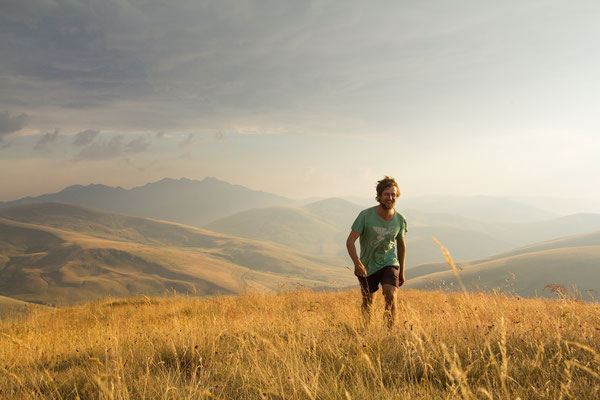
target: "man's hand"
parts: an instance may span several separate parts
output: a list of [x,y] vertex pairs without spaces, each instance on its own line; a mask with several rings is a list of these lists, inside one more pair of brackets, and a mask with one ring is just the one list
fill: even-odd
[[399,277],[399,286],[402,286],[403,284],[406,280],[404,274],[400,274]]
[[355,245],[355,241],[359,238],[360,234],[352,229],[346,242],[348,253],[353,262],[355,266],[355,270],[354,274],[359,277],[367,277],[367,272],[365,267],[360,260],[360,258],[358,257]]
[[361,277],[365,277],[367,276],[367,272],[365,267],[359,259],[358,263],[355,264],[355,275]]

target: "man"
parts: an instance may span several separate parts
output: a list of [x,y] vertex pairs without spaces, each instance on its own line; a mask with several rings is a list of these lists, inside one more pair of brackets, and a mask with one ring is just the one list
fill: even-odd
[[[395,203],[400,194],[400,190],[394,178],[386,176],[381,180],[377,182],[376,191],[379,205],[361,211],[354,222],[346,243],[346,247],[355,267],[355,274],[358,278],[361,287],[362,299],[362,310],[365,318],[365,322],[369,322],[374,294],[381,283],[385,302],[386,316],[388,327],[392,327],[395,319],[396,311],[396,300],[398,288],[405,282],[404,267],[406,250],[404,237],[407,230],[406,218],[394,209]],[[358,257],[355,242],[360,236],[360,257]]]

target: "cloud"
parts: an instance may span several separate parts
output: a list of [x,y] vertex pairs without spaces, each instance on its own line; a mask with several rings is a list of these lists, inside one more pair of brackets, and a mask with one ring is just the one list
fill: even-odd
[[3,138],[17,131],[18,131],[24,127],[29,117],[27,115],[23,114],[16,116],[11,116],[8,112],[4,111],[0,113],[0,143],[3,139]]
[[186,138],[179,143],[179,147],[181,148],[185,148],[189,147],[193,144],[195,143],[196,139],[195,134],[191,133],[187,135]]
[[88,129],[89,130],[82,131],[75,135],[75,139],[73,140],[72,144],[76,146],[82,146],[89,145],[96,137],[100,132],[101,131]]
[[124,51],[110,42],[114,31],[127,35],[128,15],[125,11],[126,6],[118,1],[99,6],[93,3],[45,2],[24,0],[15,2],[0,14],[0,35],[11,38],[1,48],[7,59],[0,66],[6,71],[23,76],[32,77],[40,80],[62,82],[80,90],[117,88],[126,83],[131,91],[131,84],[145,80],[146,72],[144,64],[139,60],[134,52]]
[[106,139],[89,145],[81,150],[78,155],[78,160],[103,160],[117,158],[123,153],[123,136],[116,136],[109,139]]
[[149,141],[145,140],[145,138],[143,137],[139,137],[137,138],[132,140],[125,145],[125,147],[124,151],[127,153],[139,153],[145,151],[149,147],[150,143]]
[[214,135],[216,141],[223,142],[227,140],[228,138],[226,133],[224,133],[220,130],[218,130]]
[[40,137],[40,138],[36,143],[34,146],[34,149],[40,151],[49,150],[49,147],[53,145],[57,140],[59,137],[59,129],[54,129],[56,130],[52,133],[46,133]]
[[[548,7],[539,2],[527,2],[514,6],[470,0],[458,4],[442,2],[385,2],[375,5],[358,2],[308,0],[299,2],[221,0],[205,2],[176,1],[161,3],[134,0],[78,1],[12,0],[0,13],[0,39],[0,63],[3,90],[0,109],[17,104],[37,116],[42,115],[49,124],[35,129],[59,126],[65,131],[85,124],[105,130],[163,130],[169,132],[205,131],[219,128],[230,132],[234,126],[251,126],[255,132],[366,135],[371,132],[416,137],[415,132],[436,134],[446,126],[457,126],[456,132],[474,132],[516,113],[505,105],[510,98],[524,99],[536,113],[521,112],[532,121],[562,107],[576,111],[595,124],[593,105],[597,85],[590,85],[600,64],[600,57],[590,50],[597,47],[596,5],[591,1],[586,7]],[[547,88],[574,96],[559,96],[544,107]],[[579,106],[590,103],[588,114]]]
[[78,154],[76,160],[105,160],[114,159],[126,154],[132,154],[144,152],[149,147],[150,143],[143,137],[138,137],[126,142],[123,134],[95,142],[82,149]]

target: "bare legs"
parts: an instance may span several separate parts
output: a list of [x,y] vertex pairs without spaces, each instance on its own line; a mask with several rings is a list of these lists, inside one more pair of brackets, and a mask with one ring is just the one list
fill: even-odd
[[[383,293],[385,301],[385,312],[384,314],[388,328],[392,328],[395,321],[396,315],[397,292],[398,288],[393,285],[383,284]],[[373,302],[373,293],[369,293],[368,290],[361,290],[362,296],[362,313],[365,325],[369,325]]]
[[362,311],[363,319],[365,326],[368,326],[370,319],[372,309],[373,299],[373,293],[371,293],[367,290],[363,289],[362,291],[361,289],[362,299],[362,308],[361,306]]
[[383,293],[385,300],[385,317],[387,321],[388,328],[392,328],[394,324],[396,316],[397,288],[396,286],[388,284],[383,284]]

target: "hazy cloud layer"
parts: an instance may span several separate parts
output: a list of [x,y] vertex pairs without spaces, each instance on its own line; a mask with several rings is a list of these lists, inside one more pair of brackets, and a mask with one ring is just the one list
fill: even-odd
[[[596,3],[585,0],[572,7],[559,1],[529,1],[507,4],[466,0],[454,2],[378,2],[374,4],[342,1],[188,1],[150,2],[139,0],[109,0],[98,2],[7,0],[0,11],[0,70],[5,90],[0,105],[20,103],[61,128],[89,123],[102,129],[200,130],[205,129],[259,133],[394,134],[412,138],[410,132],[435,136],[452,128],[453,134],[476,136],[482,129],[500,130],[511,124],[531,125],[531,119],[560,112],[567,105],[575,108],[599,86],[586,78],[600,67],[600,56],[594,50],[600,43],[595,27]],[[554,101],[549,100],[549,93],[556,93]]]
[[72,144],[76,146],[84,146],[90,144],[97,137],[100,132],[101,131],[88,129],[88,130],[83,131],[76,134]]
[[14,116],[3,110],[0,114],[0,143],[3,139],[3,138],[23,128],[28,120],[28,116],[24,114]]
[[126,154],[140,153],[146,150],[151,143],[144,138],[138,137],[126,142],[123,135],[119,135],[99,140],[82,149],[77,155],[76,160],[106,160],[118,158]]
[[126,143],[125,147],[124,152],[129,153],[138,153],[143,152],[147,150],[150,144],[150,142],[143,137],[139,137],[137,138],[132,140]]
[[[123,179],[137,185],[166,176],[200,177],[211,174],[233,182],[300,197],[311,194],[352,193],[356,186],[369,188],[384,174],[397,175],[407,193],[478,193],[524,195],[525,191],[548,194],[561,191],[574,196],[600,196],[600,190],[589,183],[599,181],[600,119],[597,112],[600,62],[600,4],[596,1],[529,0],[506,2],[459,0],[353,2],[344,0],[247,0],[153,1],[141,0],[3,0],[0,15],[0,145],[2,170],[22,174],[15,181],[27,182],[40,170],[32,160],[107,160],[80,164],[78,169],[48,170],[74,182]],[[45,134],[59,128],[61,135]],[[363,177],[359,170],[371,171]]]
[[180,148],[187,148],[191,146],[195,143],[196,139],[196,135],[192,133],[189,133],[184,139],[180,141],[178,145],[179,145]]
[[45,151],[49,150],[55,144],[59,138],[59,130],[57,129],[52,133],[47,133],[43,134],[35,144],[33,149],[40,151]]

